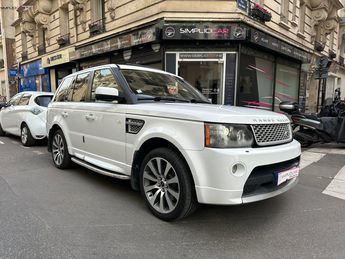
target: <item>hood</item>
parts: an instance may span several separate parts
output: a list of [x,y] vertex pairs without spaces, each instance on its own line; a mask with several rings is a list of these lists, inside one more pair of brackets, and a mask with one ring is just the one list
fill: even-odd
[[255,124],[266,124],[285,123],[290,122],[287,116],[279,113],[257,109],[221,105],[205,104],[181,103],[169,103],[157,102],[155,103],[145,103],[132,105],[128,105],[127,114],[134,114],[146,116],[152,116],[166,118],[187,120],[207,122],[226,123]]

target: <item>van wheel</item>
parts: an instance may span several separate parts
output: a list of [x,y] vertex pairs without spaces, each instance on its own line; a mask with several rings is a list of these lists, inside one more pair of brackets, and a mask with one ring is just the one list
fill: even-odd
[[185,217],[192,213],[196,209],[198,204],[196,198],[193,181],[188,167],[178,154],[172,150],[165,148],[158,148],[147,154],[142,163],[140,173],[140,185],[141,193],[144,198],[147,205],[153,214],[159,218],[166,221],[174,221]]
[[35,141],[27,125],[26,124],[22,124],[24,125],[21,128],[21,144],[22,142],[23,146],[27,146],[28,147],[34,145]]
[[0,136],[5,136],[6,134],[6,133],[3,129],[1,125],[1,122],[0,124]]
[[68,149],[66,140],[62,131],[60,130],[56,130],[58,131],[55,131],[52,137],[52,156],[54,164],[57,168],[62,169],[66,169],[70,167],[71,163],[71,158],[68,152]]

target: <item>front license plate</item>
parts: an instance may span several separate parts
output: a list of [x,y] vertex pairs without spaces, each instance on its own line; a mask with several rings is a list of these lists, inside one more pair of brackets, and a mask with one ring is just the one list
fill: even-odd
[[294,167],[294,168],[284,171],[277,173],[276,172],[277,181],[277,185],[279,185],[291,179],[296,178],[299,174],[299,167]]

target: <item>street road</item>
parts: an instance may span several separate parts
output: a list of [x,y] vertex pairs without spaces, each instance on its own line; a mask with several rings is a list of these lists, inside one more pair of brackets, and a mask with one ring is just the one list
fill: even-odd
[[11,137],[0,137],[0,258],[177,258],[345,258],[345,145],[320,145],[303,151],[302,170],[299,183],[294,189],[278,197],[257,203],[238,206],[202,206],[191,216],[181,221],[173,223],[163,222],[151,215],[139,193],[132,191],[128,182],[102,176],[77,166],[71,170],[61,171],[54,167],[51,158],[44,145],[27,148],[21,146],[19,139]]

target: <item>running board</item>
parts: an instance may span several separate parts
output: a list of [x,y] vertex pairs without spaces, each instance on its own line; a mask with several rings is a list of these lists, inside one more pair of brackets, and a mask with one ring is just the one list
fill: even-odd
[[97,173],[107,176],[124,180],[129,180],[130,178],[130,177],[126,175],[120,174],[103,169],[100,168],[90,164],[86,162],[76,158],[72,157],[71,160],[75,163],[80,165]]

